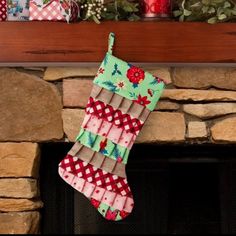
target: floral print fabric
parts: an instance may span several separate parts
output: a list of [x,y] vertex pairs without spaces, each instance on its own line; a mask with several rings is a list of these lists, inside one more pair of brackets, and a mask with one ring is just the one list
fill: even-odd
[[94,80],[94,83],[102,87],[120,95],[137,103],[148,108],[151,111],[155,109],[156,104],[159,99],[164,88],[164,82],[159,78],[154,76],[149,73],[122,60],[112,55],[108,51],[98,71]]

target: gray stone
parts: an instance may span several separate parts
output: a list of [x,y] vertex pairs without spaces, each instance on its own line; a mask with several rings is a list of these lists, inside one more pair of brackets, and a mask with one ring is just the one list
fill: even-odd
[[210,103],[208,104],[189,104],[183,105],[183,109],[185,112],[203,119],[206,119],[220,116],[229,114],[236,113],[236,103]]
[[35,179],[23,178],[16,179],[12,178],[4,178],[0,179],[0,197],[15,198],[33,198],[38,196],[37,183],[37,182]]
[[43,205],[42,201],[38,200],[26,199],[5,198],[0,198],[0,212],[15,212],[24,211],[35,210],[43,207]]
[[187,89],[165,89],[161,97],[163,99],[169,99],[179,101],[227,101],[236,101],[236,92],[234,91],[230,91],[210,90],[205,90]]
[[173,82],[176,86],[184,88],[198,88],[196,89],[203,88],[208,88],[212,86],[218,88],[233,90],[236,90],[236,69],[234,68],[212,68],[214,67],[208,68],[187,67],[185,68],[176,68],[174,69],[173,78]]
[[231,143],[231,142],[234,143],[236,142],[236,117],[229,117],[215,123],[211,128],[211,132],[213,140],[217,142],[218,141],[226,142]]
[[169,101],[159,101],[156,106],[155,110],[178,110],[180,107],[181,106],[177,103]]
[[81,126],[82,123],[85,115],[85,111],[81,109],[63,109],[62,115],[63,119],[63,123],[64,131],[69,140],[69,141],[74,142],[76,138],[79,133]]
[[61,98],[58,91],[54,85],[50,84],[35,76],[22,73],[12,69],[0,69],[0,92],[1,96],[0,105],[0,109],[5,113],[0,118],[0,141],[45,141],[59,139],[63,138],[63,132],[61,114],[62,105]]
[[207,135],[207,130],[206,123],[205,122],[195,121],[190,121],[188,124],[188,138],[207,138],[208,134]]
[[79,77],[86,77],[90,76],[94,77],[96,74],[98,70],[98,67],[58,67],[48,67],[45,72],[44,76],[44,80],[50,81],[54,81],[59,80],[66,78]]
[[40,216],[39,212],[33,211],[31,212],[20,212],[4,213],[0,213],[0,234],[39,234]]
[[93,82],[92,84],[92,80],[86,79],[67,79],[63,80],[63,101],[64,107],[82,107],[82,108],[86,107],[92,88]]
[[38,144],[34,143],[0,143],[0,177],[38,177],[39,161],[39,149]]
[[143,67],[144,70],[147,71],[153,75],[158,77],[164,80],[166,84],[168,84],[172,83],[170,72],[170,68],[166,67]]
[[168,112],[152,112],[146,122],[136,140],[136,143],[148,143],[169,142],[180,142],[185,140],[185,128],[186,130],[184,116],[182,113]]

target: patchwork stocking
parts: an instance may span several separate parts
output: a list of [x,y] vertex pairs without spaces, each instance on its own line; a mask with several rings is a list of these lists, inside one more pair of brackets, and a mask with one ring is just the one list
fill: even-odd
[[97,73],[93,82],[94,84],[86,107],[84,120],[79,134],[74,145],[67,155],[59,164],[59,175],[69,184],[88,198],[93,206],[107,219],[116,221],[123,219],[131,213],[134,205],[133,196],[127,180],[125,168],[131,148],[134,142],[150,113],[155,107],[164,88],[164,82],[160,79],[143,70],[117,58],[112,55],[112,51],[114,40],[114,33],[109,34],[109,44],[108,51]]

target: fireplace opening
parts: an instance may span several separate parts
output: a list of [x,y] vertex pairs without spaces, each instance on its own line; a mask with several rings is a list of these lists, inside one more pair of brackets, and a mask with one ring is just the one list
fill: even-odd
[[40,176],[41,196],[44,206],[42,210],[41,233],[46,234],[60,234],[71,233],[82,234],[105,233],[110,234],[121,233],[169,233],[173,234],[190,233],[236,233],[236,167],[234,156],[236,149],[235,145],[156,145],[135,145],[131,152],[126,170],[129,183],[134,195],[135,206],[133,212],[126,220],[118,222],[110,222],[102,218],[100,214],[92,207],[87,199],[62,180],[57,173],[57,166],[60,161],[72,147],[71,143],[52,143],[48,144],[42,144]]

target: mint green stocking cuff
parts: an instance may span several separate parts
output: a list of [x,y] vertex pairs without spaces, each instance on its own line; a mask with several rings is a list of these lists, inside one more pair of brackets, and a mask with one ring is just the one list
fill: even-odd
[[164,84],[163,80],[158,77],[154,76],[148,72],[143,71],[143,70],[124,61],[112,55],[112,51],[114,40],[114,35],[112,32],[109,37],[109,42],[108,51],[101,65],[93,82],[99,86],[111,91],[124,97],[140,104],[146,107],[150,110],[154,110],[159,99],[164,89]]

